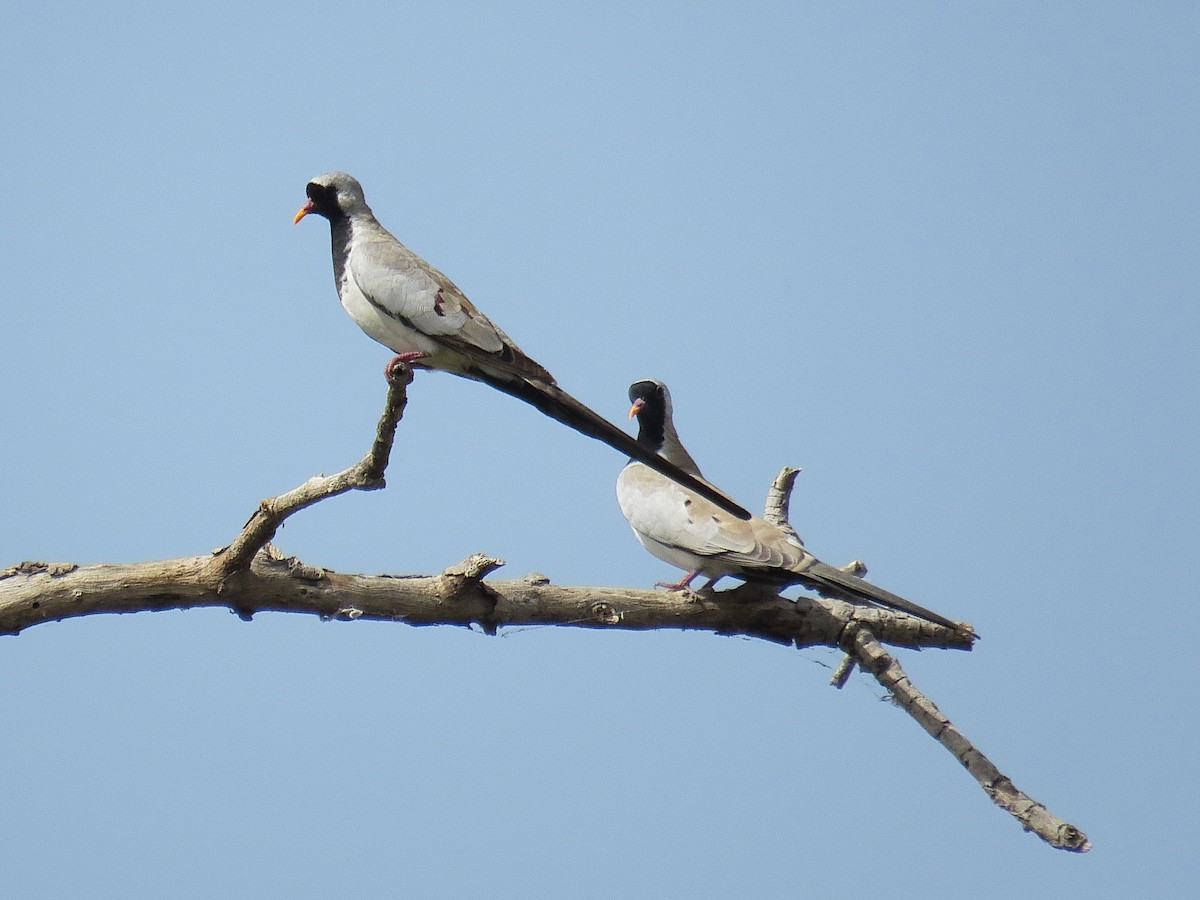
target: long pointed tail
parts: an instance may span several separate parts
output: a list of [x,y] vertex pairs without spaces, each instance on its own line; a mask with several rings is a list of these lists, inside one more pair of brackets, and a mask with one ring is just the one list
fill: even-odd
[[821,562],[816,562],[802,572],[807,580],[814,582],[816,586],[825,585],[848,593],[857,598],[909,614],[927,621],[959,631],[967,630],[969,626],[955,622],[862,579]]
[[752,517],[749,512],[716,488],[681,470],[657,454],[643,447],[632,437],[553,384],[532,381],[521,378],[506,379],[481,372],[473,372],[473,376],[495,388],[530,404],[548,416],[643,463],[691,490],[702,495],[739,519],[748,520]]

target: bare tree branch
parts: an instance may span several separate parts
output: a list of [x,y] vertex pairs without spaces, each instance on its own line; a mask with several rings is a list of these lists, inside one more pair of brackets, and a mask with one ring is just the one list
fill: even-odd
[[[755,637],[794,647],[826,646],[844,649],[848,655],[833,678],[836,685],[844,684],[856,663],[873,674],[907,712],[962,762],[993,800],[1053,847],[1083,852],[1091,846],[1083,833],[1023,794],[917,690],[881,643],[910,648],[971,649],[975,636],[966,629],[950,629],[891,610],[810,595],[791,600],[763,587],[745,584],[731,590],[690,594],[620,588],[555,586],[541,574],[508,581],[484,581],[503,561],[479,553],[433,576],[345,575],[285,557],[270,542],[285,518],[319,501],[348,491],[381,489],[397,426],[403,413],[412,371],[401,363],[388,368],[388,395],[372,446],[360,462],[333,476],[312,478],[289,492],[262,501],[234,541],[208,555],[122,565],[24,562],[0,570],[0,634],[14,635],[35,624],[91,614],[226,606],[244,618],[266,611],[311,613],[326,619],[399,621],[412,625],[478,626],[489,634],[508,626],[549,625],[625,630],[690,629]],[[787,516],[796,470],[783,469],[767,498],[765,517],[794,533]],[[856,560],[843,569],[862,575],[866,567]]]
[[406,389],[413,379],[412,368],[398,360],[393,360],[386,370],[388,389],[384,410],[377,427],[375,440],[366,455],[356,464],[331,477],[314,476],[300,486],[280,496],[263,500],[231,545],[216,551],[210,564],[211,571],[222,580],[247,569],[253,556],[271,540],[284,520],[294,513],[327,498],[352,490],[376,490],[385,487],[384,473],[388,464],[396,430],[407,403]]
[[843,601],[804,597],[794,601],[752,585],[688,599],[667,592],[626,588],[556,586],[543,577],[483,582],[483,578],[503,562],[480,553],[433,576],[358,575],[334,572],[286,558],[270,545],[254,557],[249,572],[214,587],[210,570],[212,557],[202,556],[118,565],[79,566],[28,562],[0,571],[0,634],[16,634],[32,625],[90,614],[224,606],[248,617],[263,611],[311,613],[327,619],[361,619],[405,622],[412,625],[477,625],[490,633],[507,626],[550,625],[633,630],[686,629],[752,636],[795,647],[837,646],[849,621],[866,624],[894,645],[915,648],[970,649],[971,639],[957,631],[926,623],[889,610],[854,606]]
[[1045,807],[1022,792],[979,750],[953,724],[938,708],[915,687],[898,662],[879,642],[867,626],[853,630],[850,635],[847,648],[864,670],[870,672],[891,695],[894,701],[919,723],[922,728],[954,755],[998,806],[1012,814],[1025,828],[1055,847],[1076,852],[1087,852],[1091,846],[1087,836],[1077,828],[1053,815]]

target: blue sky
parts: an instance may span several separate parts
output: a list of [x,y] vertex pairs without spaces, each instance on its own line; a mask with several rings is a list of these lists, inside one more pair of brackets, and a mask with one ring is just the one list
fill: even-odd
[[[874,884],[896,897],[1180,896],[1194,880],[1196,693],[1187,643],[1196,626],[1197,455],[1200,15],[1191,4],[514,4],[170,7],[141,4],[21,4],[0,34],[6,227],[0,243],[3,425],[0,566],[21,560],[127,561],[197,554],[229,541],[259,499],[354,462],[367,447],[383,397],[384,349],[363,336],[336,303],[324,222],[290,223],[310,176],[336,167],[356,174],[381,221],[461,288],[580,400],[619,420],[629,381],[656,376],[671,385],[682,435],[710,478],[756,508],[779,465],[802,465],[792,519],[828,562],[865,558],[875,581],[980,630],[976,651],[901,653],[911,677],[1024,790],[1088,832],[1096,848],[1083,858],[1050,850],[993,807],[964,772],[860,674],[840,693],[825,684],[838,656],[716,636],[515,629],[493,639],[473,632],[264,615],[248,625],[222,609],[79,619],[0,639],[0,870],[11,896],[787,897]],[[352,572],[434,572],[479,549],[565,584],[646,585],[677,574],[639,549],[612,498],[620,456],[479,385],[436,373],[414,383],[385,492],[337,498],[290,519],[278,543],[309,563]]]

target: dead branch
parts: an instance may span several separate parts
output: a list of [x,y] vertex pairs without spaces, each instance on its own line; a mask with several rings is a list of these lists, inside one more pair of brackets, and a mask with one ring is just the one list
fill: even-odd
[[[951,629],[889,610],[834,599],[805,596],[792,600],[765,588],[746,584],[730,590],[687,595],[625,588],[556,586],[540,575],[509,581],[484,581],[503,561],[479,553],[433,576],[373,576],[338,573],[285,557],[270,542],[285,519],[297,511],[350,490],[374,490],[384,487],[384,475],[413,374],[406,365],[389,366],[387,399],[371,448],[361,461],[336,475],[314,477],[289,492],[263,500],[234,540],[213,554],[132,564],[77,566],[71,563],[22,562],[0,571],[0,634],[15,635],[34,624],[93,614],[225,606],[246,619],[265,611],[311,613],[330,620],[378,620],[420,625],[476,626],[492,634],[502,627],[540,625],[629,630],[690,629],[754,637],[793,647],[836,646],[848,653],[834,680],[843,685],[856,663],[875,676],[910,715],[958,758],[994,801],[1053,847],[1082,852],[1091,847],[1085,835],[1022,793],[915,688],[882,643],[911,648],[971,649],[975,637],[969,628]],[[768,494],[765,516],[795,534],[787,516],[796,470],[783,469]],[[856,560],[843,569],[862,575],[867,568]]]
[[544,576],[514,580],[483,580],[502,561],[478,554],[433,576],[350,575],[304,564],[269,545],[255,556],[248,572],[213,587],[210,555],[127,564],[81,566],[26,562],[0,571],[0,633],[13,635],[35,624],[92,614],[214,607],[226,607],[247,618],[261,612],[311,613],[326,619],[398,621],[413,625],[477,626],[489,632],[508,626],[551,625],[632,630],[685,629],[752,636],[795,647],[837,646],[849,620],[868,625],[894,645],[915,648],[970,649],[970,639],[957,631],[914,620],[899,613],[813,597],[794,601],[757,587],[746,586],[687,599],[660,590],[552,585]]
[[327,498],[352,490],[378,490],[386,486],[384,476],[394,441],[395,432],[407,403],[406,389],[414,377],[411,368],[395,359],[386,370],[388,389],[384,410],[376,429],[376,437],[366,455],[356,464],[333,476],[314,476],[300,486],[277,497],[264,499],[232,543],[214,553],[208,568],[220,582],[248,568],[253,556],[271,540],[284,520],[296,512]]
[[867,626],[850,631],[847,649],[864,670],[870,672],[890,694],[894,701],[920,724],[922,728],[954,755],[998,806],[1013,815],[1025,828],[1055,847],[1076,852],[1087,852],[1091,846],[1087,836],[1077,828],[1053,815],[1045,807],[1022,792],[926,697],[912,683],[898,662],[880,643]]

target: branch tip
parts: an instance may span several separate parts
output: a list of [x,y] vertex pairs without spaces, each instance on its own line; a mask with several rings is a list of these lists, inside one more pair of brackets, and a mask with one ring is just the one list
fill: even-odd
[[892,702],[907,713],[959,761],[996,805],[1008,812],[1025,828],[1053,847],[1083,853],[1091,847],[1085,834],[1074,826],[1051,814],[1044,806],[1023,793],[914,685],[898,662],[882,645],[869,629],[860,626],[846,631],[843,645],[866,671],[870,672],[887,692]]
[[843,688],[848,681],[853,672],[856,665],[855,657],[850,653],[846,653],[830,680],[830,684],[839,690]]
[[385,371],[385,378],[390,387],[402,389],[413,382],[414,374],[412,367],[397,356],[390,362]]
[[803,542],[796,530],[789,522],[789,510],[792,491],[796,477],[801,470],[797,468],[784,466],[777,475],[768,491],[764,506],[764,518],[786,532],[803,546]]

